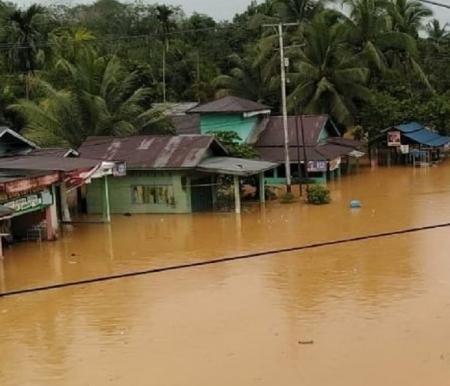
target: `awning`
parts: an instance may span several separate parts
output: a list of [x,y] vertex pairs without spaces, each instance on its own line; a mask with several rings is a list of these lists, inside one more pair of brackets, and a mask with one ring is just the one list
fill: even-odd
[[228,157],[212,157],[204,160],[199,164],[196,170],[205,172],[221,174],[241,176],[249,176],[261,173],[276,168],[279,164],[271,162],[247,159]]
[[421,144],[433,147],[440,147],[444,146],[450,142],[450,138],[448,137],[441,136],[426,129],[423,129],[416,131],[402,134],[407,138],[420,144]]
[[15,210],[3,205],[0,205],[0,220],[5,220],[11,218]]
[[409,123],[397,125],[384,130],[382,133],[384,133],[397,130],[401,132],[404,137],[419,144],[432,147],[441,147],[450,144],[450,137],[442,136],[432,131],[421,124],[417,122],[409,122]]

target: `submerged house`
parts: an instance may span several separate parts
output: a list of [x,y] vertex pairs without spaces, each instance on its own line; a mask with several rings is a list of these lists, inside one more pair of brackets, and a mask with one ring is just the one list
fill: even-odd
[[[285,158],[283,120],[281,116],[271,116],[271,111],[269,107],[262,104],[241,98],[230,96],[223,98],[188,109],[178,113],[173,121],[178,134],[191,133],[207,134],[222,131],[233,131],[240,137],[243,142],[254,145],[262,160],[280,164],[277,169],[266,172],[266,183],[276,185],[285,183]],[[305,157],[306,161],[309,177],[322,182],[340,175],[350,170],[365,153],[361,142],[349,139],[342,138],[341,134],[328,115],[288,116],[289,148],[290,152],[291,172],[294,177],[305,175]],[[305,132],[305,142],[301,135]]]
[[255,135],[265,124],[271,112],[270,108],[262,104],[241,98],[232,96],[227,96],[217,100],[197,106],[187,111],[187,114],[191,116],[199,116],[200,126],[198,129],[200,134],[209,134],[222,131],[232,131],[239,135],[242,142],[252,143]]
[[73,176],[98,169],[100,165],[99,161],[76,158],[71,158],[70,155],[76,155],[75,151],[68,149],[41,149],[35,144],[9,128],[0,128],[0,215],[0,227],[2,236],[11,239],[46,239],[51,240],[57,237],[58,223],[65,208],[65,198],[66,186]]
[[102,200],[106,188],[109,192],[109,205],[111,213],[186,213],[210,210],[215,207],[216,193],[216,177],[223,174],[233,176],[236,205],[236,211],[240,212],[240,196],[239,177],[254,175],[260,175],[260,199],[264,201],[264,172],[277,167],[276,163],[228,157],[226,149],[211,135],[196,135],[170,136],[144,135],[125,137],[89,137],[78,150],[81,156],[86,158],[126,163],[127,172],[125,176],[109,179],[107,187],[99,181],[94,181],[87,186],[86,197],[88,213],[100,213],[102,209]]
[[[307,115],[303,116],[288,116],[289,154],[291,166],[291,172],[294,177],[304,176],[306,167],[310,178],[323,182],[341,175],[342,171],[346,172],[358,159],[364,155],[362,143],[354,140],[343,138],[331,119],[326,115]],[[272,116],[266,126],[257,139],[255,146],[262,159],[273,162],[280,163],[279,167],[266,173],[268,184],[284,184],[286,175],[284,163],[285,159],[284,137],[283,130],[283,116]]]
[[450,137],[440,135],[432,131],[421,124],[416,122],[412,122],[394,126],[383,130],[381,134],[370,143],[370,153],[372,160],[381,165],[401,164],[426,165],[440,160],[444,155],[450,144]]

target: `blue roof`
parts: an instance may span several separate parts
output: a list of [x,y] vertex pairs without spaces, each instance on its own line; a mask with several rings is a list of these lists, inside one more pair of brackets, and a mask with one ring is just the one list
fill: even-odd
[[401,124],[393,127],[401,132],[405,137],[420,144],[421,144],[433,147],[440,147],[446,145],[450,143],[450,138],[445,136],[440,135],[431,131],[419,123],[415,122],[409,122],[411,123]]
[[409,122],[411,123],[402,124],[394,126],[395,129],[397,129],[403,133],[408,133],[424,129],[424,127],[422,124],[415,122]]

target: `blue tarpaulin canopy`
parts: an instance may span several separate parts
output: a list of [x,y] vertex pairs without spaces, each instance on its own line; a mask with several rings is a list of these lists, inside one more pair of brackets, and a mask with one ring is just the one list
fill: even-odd
[[450,137],[442,136],[438,134],[431,131],[419,123],[415,122],[410,122],[410,123],[398,125],[392,128],[401,132],[403,136],[411,140],[420,144],[432,147],[441,147],[450,143]]

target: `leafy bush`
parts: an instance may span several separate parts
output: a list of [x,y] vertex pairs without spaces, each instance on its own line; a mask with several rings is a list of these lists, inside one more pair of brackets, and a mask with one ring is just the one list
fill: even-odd
[[280,202],[284,204],[292,203],[296,201],[296,198],[293,193],[287,192],[281,197]]
[[326,204],[330,202],[331,201],[330,194],[329,190],[324,186],[322,185],[313,185],[308,187],[307,194],[307,199],[308,203],[317,205]]

